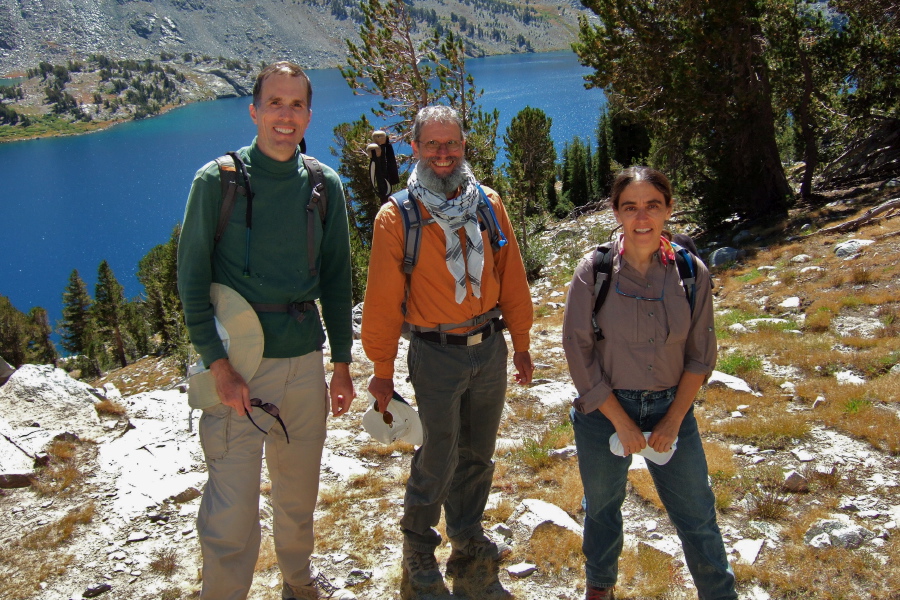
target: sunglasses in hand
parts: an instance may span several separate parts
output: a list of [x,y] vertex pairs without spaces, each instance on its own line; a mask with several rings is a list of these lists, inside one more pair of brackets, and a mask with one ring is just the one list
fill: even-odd
[[[251,398],[250,403],[251,407],[257,407],[273,417],[277,420],[285,434],[287,442],[289,444],[289,437],[284,423],[280,416],[279,408],[273,404],[264,402],[258,398]],[[257,425],[248,411],[247,416],[255,427],[262,432],[267,435],[268,433]]]

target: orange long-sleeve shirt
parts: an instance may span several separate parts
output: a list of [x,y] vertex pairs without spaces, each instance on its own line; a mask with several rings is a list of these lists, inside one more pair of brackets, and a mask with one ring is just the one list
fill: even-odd
[[[533,308],[522,259],[509,217],[497,193],[484,186],[508,244],[495,254],[486,231],[482,232],[485,255],[480,298],[475,297],[468,282],[466,299],[459,305],[455,300],[455,280],[448,270],[445,259],[446,239],[442,228],[435,223],[424,227],[417,264],[410,277],[410,288],[405,319],[401,307],[406,295],[407,276],[402,269],[405,241],[403,216],[392,202],[385,203],[376,216],[363,312],[362,343],[366,354],[375,364],[375,377],[392,378],[403,321],[424,327],[464,322],[499,306],[510,333],[515,351],[529,351]],[[419,202],[423,220],[430,218],[430,212]],[[448,333],[461,333],[476,327],[453,329]],[[460,229],[462,243],[465,248],[465,240]]]

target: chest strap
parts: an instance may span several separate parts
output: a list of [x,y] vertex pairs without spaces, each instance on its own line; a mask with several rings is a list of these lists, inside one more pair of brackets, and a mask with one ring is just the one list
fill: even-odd
[[309,301],[296,302],[285,304],[249,303],[252,308],[258,313],[287,313],[299,323],[303,321],[306,315],[306,312],[312,310],[318,315],[318,309],[316,303]]

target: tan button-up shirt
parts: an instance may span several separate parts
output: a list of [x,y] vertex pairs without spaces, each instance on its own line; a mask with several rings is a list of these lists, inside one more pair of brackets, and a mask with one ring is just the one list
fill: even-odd
[[[657,254],[644,277],[620,255],[617,241],[613,246],[613,266],[610,287],[596,320],[605,339],[596,341],[591,320],[594,303],[594,275],[591,254],[581,261],[574,274],[567,297],[563,328],[563,344],[571,377],[579,395],[573,403],[576,409],[586,413],[597,409],[606,401],[613,389],[662,390],[676,386],[684,372],[710,375],[715,365],[717,348],[715,335],[710,278],[706,266],[697,258],[695,305],[692,313],[675,263],[663,264]],[[652,301],[634,297],[661,299]]]

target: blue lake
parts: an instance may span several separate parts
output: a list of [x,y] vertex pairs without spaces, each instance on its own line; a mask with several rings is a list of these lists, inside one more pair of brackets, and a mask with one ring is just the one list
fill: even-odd
[[[77,269],[93,294],[98,264],[106,258],[130,298],[143,292],[135,276],[138,262],[153,246],[167,242],[174,226],[181,220],[188,191],[196,169],[218,155],[248,144],[256,132],[248,114],[249,97],[191,104],[155,118],[127,123],[94,134],[0,144],[0,163],[3,167],[3,206],[5,230],[0,237],[0,294],[9,297],[15,307],[24,312],[37,305],[47,309],[53,324],[61,317],[61,297],[72,269]],[[559,154],[564,143],[576,137],[593,138],[599,112],[605,101],[600,90],[584,90],[583,77],[588,72],[571,52],[491,57],[467,61],[467,67],[484,93],[480,102],[486,110],[499,109],[498,145],[513,116],[525,106],[540,108],[553,119],[552,135]],[[369,113],[376,100],[373,96],[354,96],[337,69],[308,71],[314,88],[312,123],[306,135],[309,153],[334,166],[337,160],[330,154],[333,127]],[[501,148],[500,162],[506,161]]]

